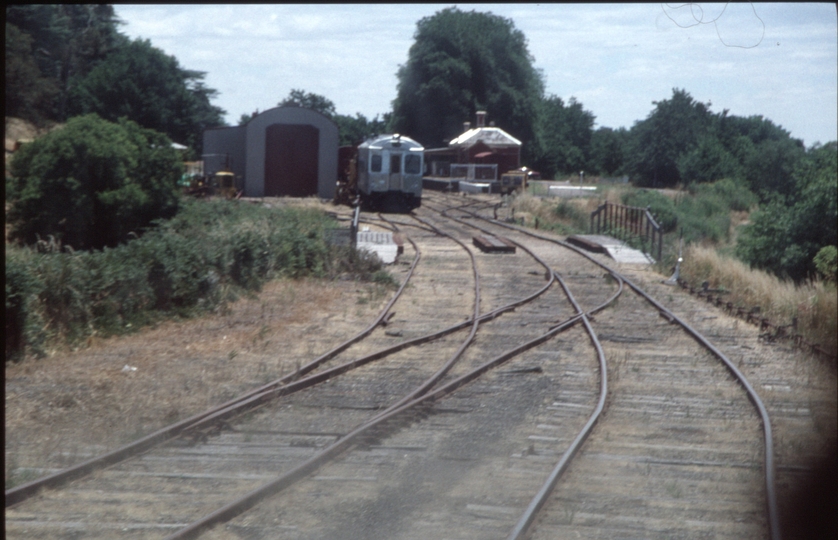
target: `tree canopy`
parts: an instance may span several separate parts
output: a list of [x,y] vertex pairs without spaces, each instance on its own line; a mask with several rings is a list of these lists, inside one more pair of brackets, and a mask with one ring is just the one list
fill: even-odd
[[[34,120],[64,121],[68,117],[67,98],[74,80],[87,74],[94,66],[128,39],[116,31],[119,22],[111,5],[85,4],[14,4],[6,6],[6,52],[7,72],[6,93],[19,98],[10,105],[7,101],[6,114]],[[9,63],[15,66],[31,66],[24,72],[18,70],[14,79],[8,79]],[[36,95],[31,102],[21,105],[19,96],[27,96],[33,89]]]
[[11,164],[11,179],[7,181],[7,200],[13,202],[7,217],[12,226],[11,237],[30,244],[39,238],[46,239],[49,235],[76,249],[96,249],[126,241],[130,232],[139,233],[156,218],[172,217],[178,206],[177,182],[182,172],[181,159],[166,136],[125,119],[112,123],[91,114],[70,119],[65,126],[23,146],[16,154]]
[[591,112],[584,110],[581,104],[572,97],[566,105],[558,96],[550,96],[540,102],[537,137],[533,143],[535,147],[531,154],[532,166],[551,178],[557,173],[566,173],[590,170],[589,164],[591,160],[593,127],[595,118]]
[[292,89],[287,97],[278,103],[279,106],[293,106],[307,108],[321,113],[331,118],[336,115],[336,111],[334,103],[326,97],[299,89]]
[[177,59],[152,46],[150,41],[137,39],[122,46],[101,62],[73,87],[70,94],[70,112],[75,115],[94,113],[110,121],[125,117],[147,128],[165,133],[174,141],[200,150],[204,129],[222,124],[223,110],[209,103],[217,92],[204,86],[202,80],[205,73],[181,68]]
[[411,136],[427,147],[440,147],[461,133],[463,122],[473,119],[477,110],[486,110],[497,125],[525,142],[525,153],[535,139],[538,108],[544,89],[541,73],[533,67],[533,58],[528,50],[525,36],[510,20],[490,13],[464,12],[456,8],[447,8],[418,22],[406,64],[399,66],[397,96],[393,103],[392,130]]
[[793,174],[793,181],[787,195],[777,192],[756,212],[751,215],[751,224],[744,228],[737,245],[737,255],[751,265],[797,280],[812,277],[817,273],[815,258],[824,247],[838,246],[838,143],[832,142],[826,145],[812,148],[800,159]]
[[[343,146],[356,145],[373,136],[382,133],[386,130],[386,124],[389,114],[382,121],[377,116],[372,120],[368,120],[364,115],[357,113],[354,117],[337,113],[335,105],[331,100],[321,95],[307,92],[301,89],[292,89],[287,97],[278,103],[279,106],[294,106],[307,108],[321,113],[328,117],[338,126],[339,134],[339,144]],[[245,123],[251,119],[251,115],[242,115],[240,123]]]
[[200,155],[203,129],[223,124],[223,110],[209,103],[218,93],[203,84],[204,73],[182,68],[175,58],[152,46],[149,41],[131,40],[118,32],[119,22],[111,5],[72,4],[28,4],[6,6],[6,116],[15,116],[41,124],[47,121],[64,122],[70,117],[92,113],[113,121],[124,116],[147,128],[163,132],[175,141],[190,146]]
[[55,80],[42,76],[33,53],[32,39],[29,35],[22,32],[14,25],[6,23],[5,46],[5,79],[6,83],[5,106],[5,116],[25,117],[37,124],[41,124],[51,115],[58,92],[58,86]]
[[695,101],[685,90],[673,89],[673,95],[671,99],[653,102],[655,108],[645,120],[637,122],[632,128],[631,144],[629,154],[629,166],[635,177],[635,183],[642,186],[655,187],[671,187],[681,182],[681,177],[677,166],[679,157],[695,148],[710,122],[709,104],[705,104]]

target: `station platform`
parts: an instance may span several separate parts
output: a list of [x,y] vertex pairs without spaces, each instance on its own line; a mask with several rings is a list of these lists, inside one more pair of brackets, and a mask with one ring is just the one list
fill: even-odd
[[601,235],[572,235],[567,237],[567,242],[590,251],[607,254],[616,261],[621,263],[636,264],[652,264],[656,261],[649,256],[641,251],[630,247],[623,242],[612,237]]
[[435,177],[423,177],[423,189],[427,189],[436,191],[451,192],[459,192],[459,180],[453,180],[449,178]]

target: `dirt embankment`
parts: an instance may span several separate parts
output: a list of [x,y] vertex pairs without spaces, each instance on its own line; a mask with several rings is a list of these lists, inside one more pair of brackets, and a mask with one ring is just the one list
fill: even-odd
[[55,124],[43,127],[37,127],[32,123],[22,119],[13,117],[5,117],[5,157],[6,173],[8,174],[10,161],[12,156],[22,143],[29,142],[62,126],[60,124]]

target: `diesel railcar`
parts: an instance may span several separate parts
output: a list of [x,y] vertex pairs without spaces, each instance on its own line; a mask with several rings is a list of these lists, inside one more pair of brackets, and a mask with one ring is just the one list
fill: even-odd
[[421,206],[422,180],[424,168],[424,149],[421,144],[405,136],[397,134],[376,136],[359,145],[355,157],[356,191],[365,207],[391,212],[408,211]]

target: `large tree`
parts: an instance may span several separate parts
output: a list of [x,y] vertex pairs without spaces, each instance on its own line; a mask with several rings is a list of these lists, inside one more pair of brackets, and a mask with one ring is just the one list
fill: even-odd
[[[6,62],[15,65],[34,62],[38,69],[14,73],[18,76],[10,80],[7,73],[6,94],[17,95],[33,88],[41,89],[36,110],[25,107],[11,112],[25,117],[29,116],[36,120],[44,118],[63,122],[67,117],[67,99],[74,81],[83,76],[127,39],[117,31],[118,20],[112,5],[100,4],[14,4],[6,7],[7,39]],[[50,99],[47,104],[44,100],[44,80],[50,87]],[[11,51],[9,34],[13,35]]]
[[815,257],[822,248],[838,245],[838,143],[832,142],[826,145],[813,147],[796,163],[791,190],[787,195],[777,192],[758,211],[751,215],[751,222],[743,231],[738,240],[737,255],[753,266],[771,271],[781,276],[799,280],[814,276],[816,272]]
[[7,22],[5,40],[5,75],[6,79],[5,106],[5,115],[27,119],[39,125],[54,116],[54,110],[55,98],[58,93],[58,86],[56,81],[42,75],[33,54],[32,37]]
[[709,109],[710,104],[705,104],[695,101],[685,90],[673,89],[672,99],[653,102],[655,108],[645,120],[635,123],[631,130],[631,147],[629,151],[630,169],[637,185],[654,187],[671,187],[682,181],[678,166],[678,158],[694,149],[708,129],[711,121]]
[[12,178],[7,181],[7,197],[12,203],[9,213],[9,221],[12,226],[11,237],[31,245],[39,236],[44,239],[51,235],[76,249],[100,248],[115,245],[127,239],[131,232],[139,233],[155,219],[171,217],[178,207],[177,181],[182,173],[180,158],[165,135],[141,127],[135,123],[124,119],[112,124],[92,114],[70,119],[65,126],[23,146],[11,163]]
[[393,103],[391,130],[411,136],[427,147],[440,147],[462,132],[462,122],[473,119],[477,110],[486,110],[497,125],[524,142],[524,153],[529,152],[535,138],[538,108],[544,89],[541,73],[533,67],[533,58],[529,52],[524,34],[514,26],[513,21],[490,13],[464,12],[456,8],[447,8],[418,22],[406,64],[399,67],[397,96]]
[[331,100],[321,95],[312,93],[299,89],[292,89],[287,97],[278,103],[279,106],[291,106],[307,108],[321,113],[328,117],[332,118],[336,113],[335,105]]
[[185,69],[180,66],[177,59],[152,46],[150,41],[138,39],[123,45],[95,67],[70,90],[70,111],[76,115],[94,113],[110,121],[125,117],[147,128],[165,133],[174,141],[188,146],[200,152],[204,130],[209,127],[223,125],[223,110],[211,104],[209,100],[217,95],[216,91],[205,86],[203,82],[204,73]]
[[532,165],[547,178],[552,178],[558,173],[578,173],[583,170],[590,170],[589,164],[591,160],[593,127],[595,118],[591,112],[584,110],[581,104],[572,97],[566,105],[558,96],[551,96],[542,100],[539,113],[539,127],[536,147],[530,155],[533,159]]
[[625,149],[629,137],[629,133],[627,129],[621,127],[616,130],[608,127],[601,127],[591,134],[591,160],[589,166],[593,172],[602,175],[609,176],[617,174],[621,171],[625,160]]
[[[329,99],[321,95],[312,93],[299,89],[292,89],[287,97],[278,103],[279,106],[291,106],[302,107],[317,111],[328,117],[337,125],[339,132],[339,142],[340,146],[358,145],[368,138],[385,131],[388,115],[384,115],[384,120],[379,120],[377,115],[373,120],[369,120],[362,114],[356,113],[355,117],[336,113],[335,104]],[[244,124],[251,119],[252,115],[241,115],[240,124]]]

